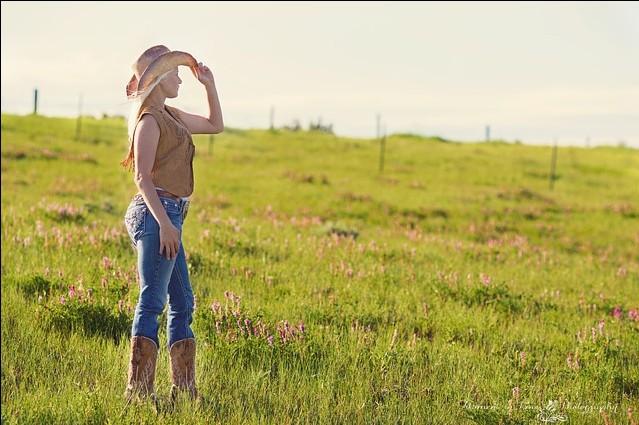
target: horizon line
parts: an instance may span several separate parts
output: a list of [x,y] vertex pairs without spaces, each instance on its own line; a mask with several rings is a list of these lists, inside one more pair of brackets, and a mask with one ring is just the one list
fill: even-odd
[[[424,139],[429,139],[444,143],[467,144],[488,144],[493,143],[497,144],[520,145],[538,147],[568,147],[582,148],[586,149],[602,147],[609,148],[629,149],[639,150],[639,146],[627,143],[624,141],[614,141],[601,143],[591,140],[587,143],[560,143],[561,138],[555,137],[554,141],[542,142],[527,141],[519,138],[514,139],[496,138],[492,138],[488,140],[474,139],[454,139],[434,134],[427,134],[419,132],[400,130],[386,134],[386,138],[395,137],[418,137]],[[112,118],[122,119],[126,124],[127,116],[122,114],[108,114],[104,112],[100,114],[64,115],[55,115],[43,113],[21,113],[6,111],[0,111],[1,115],[11,115],[23,117],[27,117],[35,115],[46,118],[75,119],[79,117],[90,118],[97,120]],[[369,140],[373,141],[382,139],[379,137],[374,137],[354,136],[335,132],[331,133],[302,127],[299,131],[306,132],[316,132],[322,134],[332,135],[336,137],[363,140]],[[228,125],[224,127],[232,130],[249,131],[288,131],[292,133],[297,131],[288,129],[284,126],[276,127],[272,129],[268,127],[241,127]]]

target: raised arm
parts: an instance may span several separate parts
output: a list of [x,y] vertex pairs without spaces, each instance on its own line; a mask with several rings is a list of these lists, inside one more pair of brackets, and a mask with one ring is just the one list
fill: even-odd
[[224,126],[222,114],[218,96],[213,75],[210,69],[199,62],[195,71],[197,78],[205,87],[207,95],[209,110],[209,114],[208,118],[198,115],[187,113],[176,108],[181,119],[192,134],[215,134],[220,133],[224,130]]

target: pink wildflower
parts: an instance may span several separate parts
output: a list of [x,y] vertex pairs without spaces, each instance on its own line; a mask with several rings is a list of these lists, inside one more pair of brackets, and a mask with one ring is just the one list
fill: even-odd
[[512,389],[512,395],[514,400],[517,401],[519,399],[520,393],[520,388],[517,386]]
[[104,269],[110,269],[112,266],[112,261],[106,256],[104,256],[102,260],[102,265]]
[[612,316],[616,319],[621,319],[623,315],[622,313],[622,309],[618,306],[615,306],[614,310],[613,308]]
[[221,306],[219,302],[218,301],[214,301],[211,305],[211,308],[214,313],[217,314],[220,312],[221,308]]

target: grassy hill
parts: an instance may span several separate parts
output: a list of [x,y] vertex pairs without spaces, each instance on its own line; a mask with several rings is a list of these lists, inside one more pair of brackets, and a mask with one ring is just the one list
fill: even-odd
[[[378,140],[341,138],[321,133],[229,129],[214,137],[195,135],[195,189],[182,235],[197,303],[194,328],[198,342],[197,383],[207,402],[195,410],[185,401],[175,413],[161,415],[161,423],[301,423],[535,423],[556,413],[582,424],[639,420],[639,151],[625,148],[559,148],[554,190],[549,189],[550,148],[499,143],[464,144],[407,135],[387,138],[384,172],[380,174]],[[136,258],[124,226],[123,215],[136,189],[131,175],[118,165],[128,149],[123,120],[84,118],[79,136],[74,119],[2,114],[2,423],[150,423],[156,420],[149,406],[123,409],[131,320],[138,295]],[[168,394],[169,381],[164,312],[160,328],[161,348],[156,383],[159,395]],[[266,329],[259,337],[245,319]]]

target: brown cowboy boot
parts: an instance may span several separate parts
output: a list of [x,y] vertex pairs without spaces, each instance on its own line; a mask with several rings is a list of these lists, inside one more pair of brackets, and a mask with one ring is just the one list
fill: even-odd
[[174,402],[181,390],[187,390],[192,400],[200,401],[196,387],[195,380],[195,354],[196,350],[194,338],[187,338],[173,343],[169,350],[170,358],[171,382],[172,380],[171,394],[171,398]]
[[155,373],[158,348],[156,344],[152,339],[142,336],[134,336],[131,340],[131,346],[130,361],[128,371],[128,381],[125,393],[127,404],[136,396],[143,398],[149,397],[155,402],[157,402],[154,386]]

